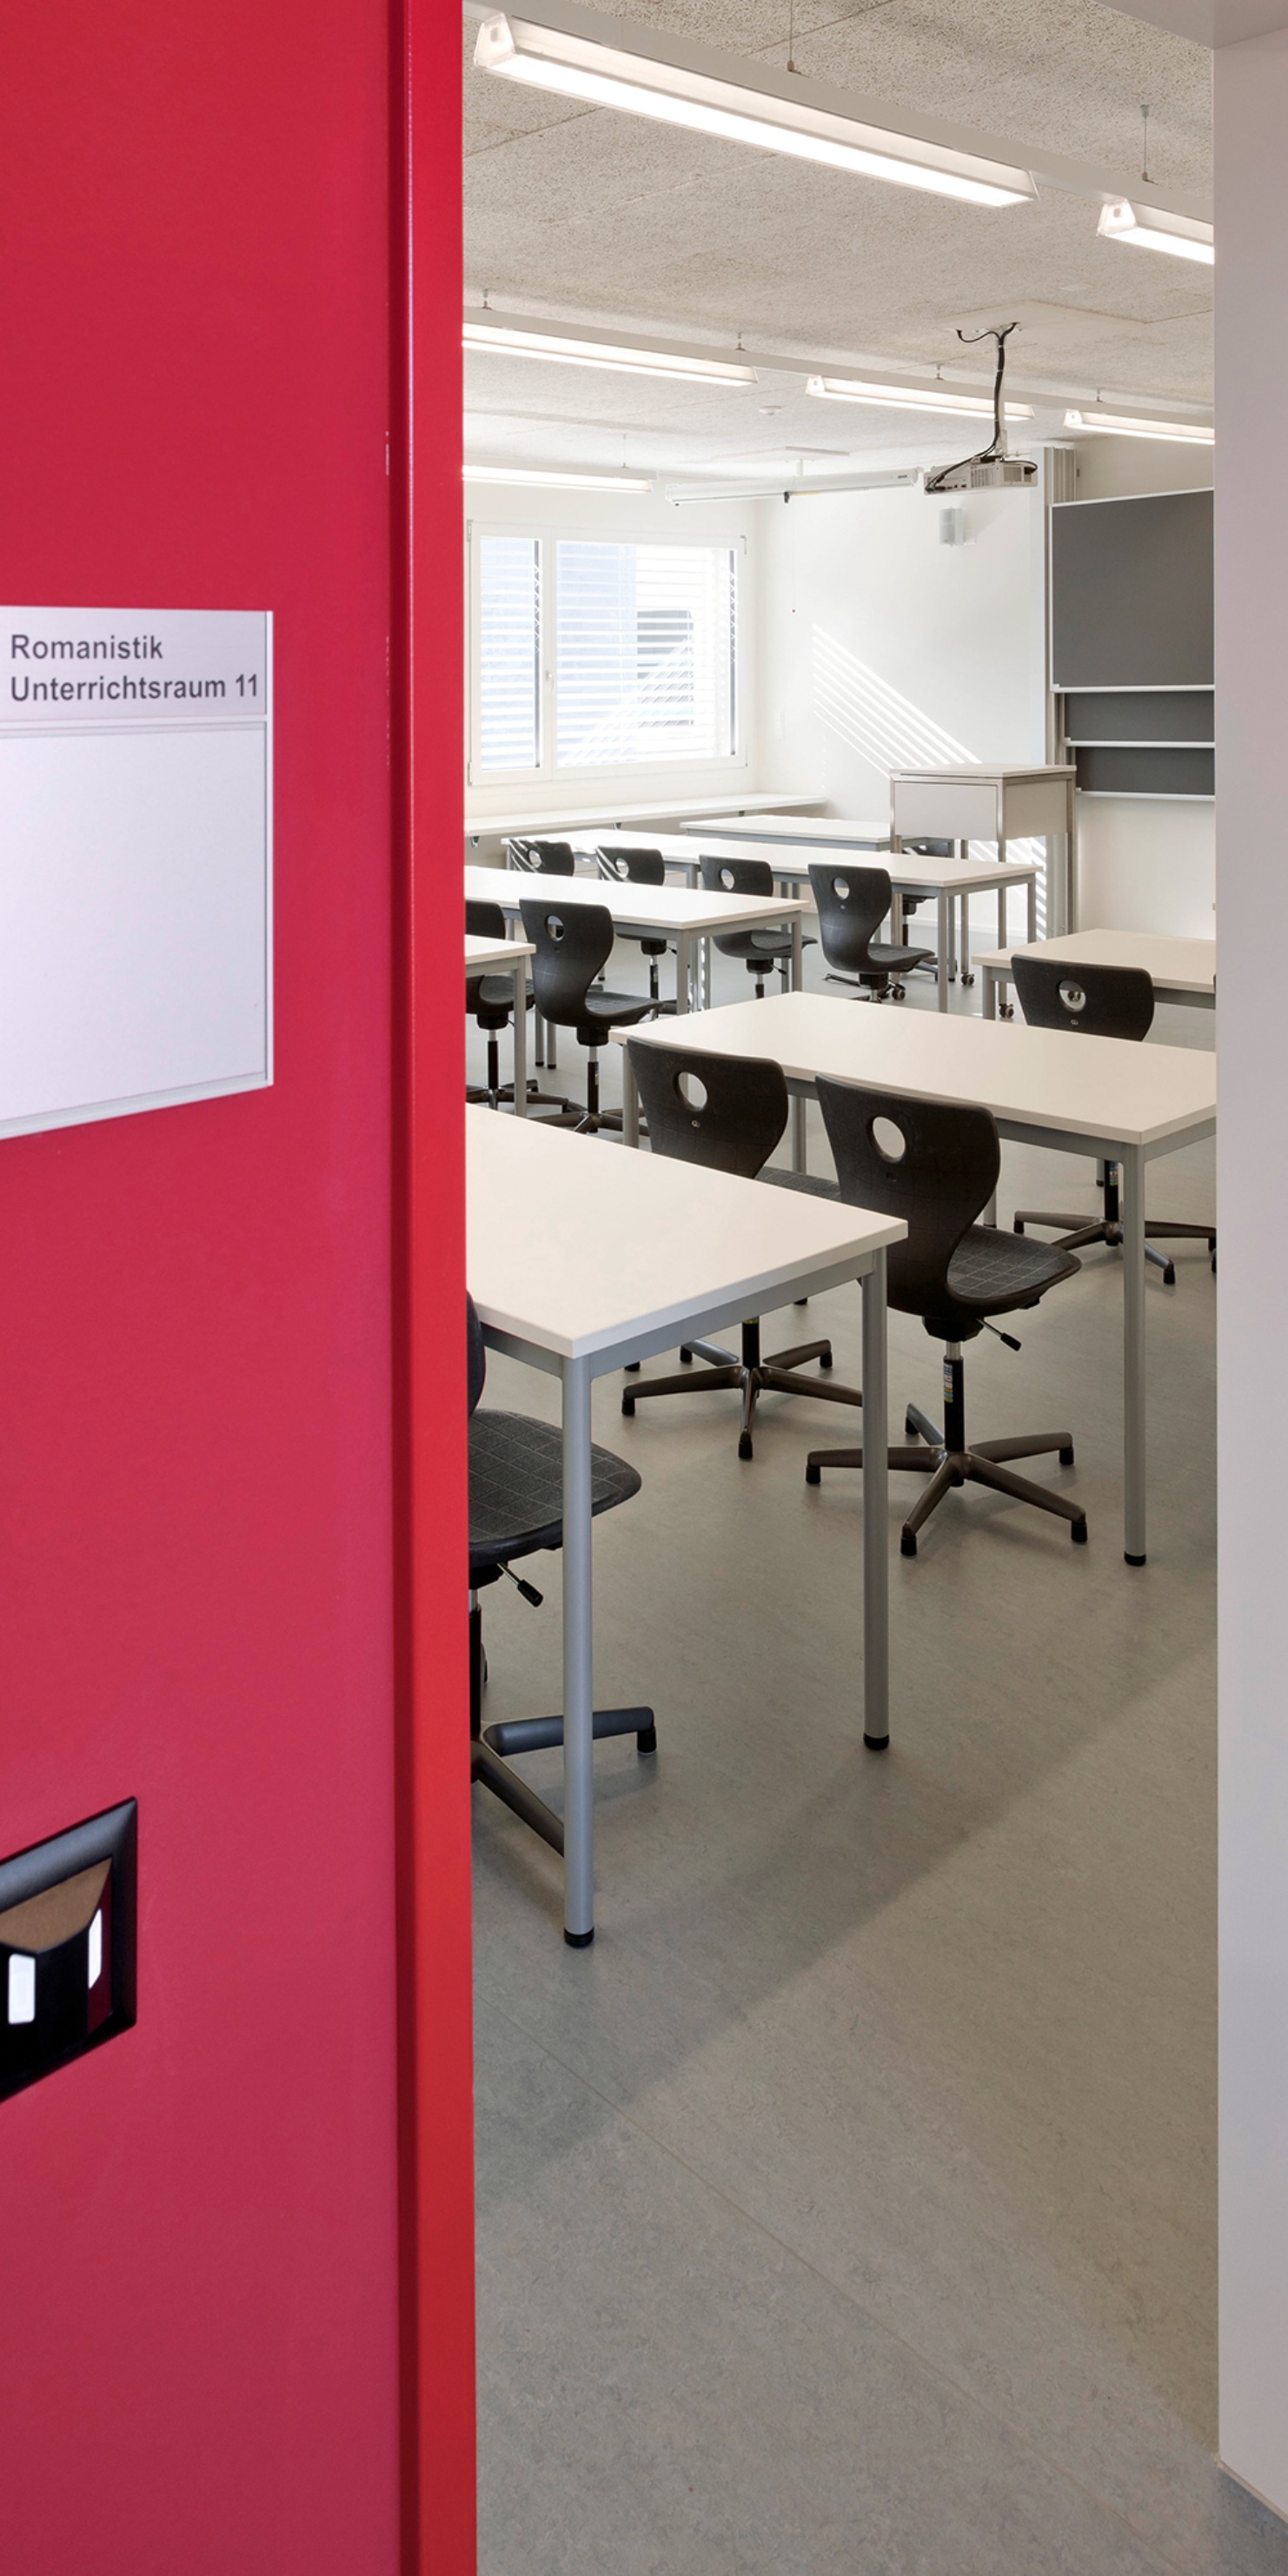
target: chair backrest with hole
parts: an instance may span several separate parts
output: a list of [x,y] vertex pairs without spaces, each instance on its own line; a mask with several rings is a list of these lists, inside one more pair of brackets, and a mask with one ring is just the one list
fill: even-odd
[[1151,977],[1144,970],[1016,954],[1011,957],[1011,974],[1026,1022],[1032,1025],[1133,1040],[1144,1040],[1154,1018],[1155,998]]
[[819,1075],[816,1088],[843,1200],[904,1221],[909,1234],[888,1253],[888,1302],[900,1310],[922,1316],[931,1332],[944,1339],[971,1339],[980,1329],[977,1317],[954,1300],[946,1279],[953,1253],[994,1192],[1001,1166],[996,1124],[988,1110],[970,1105],[915,1100]]
[[788,1123],[788,1096],[785,1075],[775,1061],[712,1054],[700,1049],[626,1042],[654,1152],[750,1178],[756,1177],[781,1139]]
[[[775,890],[772,867],[767,860],[749,857],[703,857],[700,862],[702,887],[709,892],[771,898]],[[744,933],[734,935],[738,945],[731,948],[728,942],[717,937],[714,944],[723,953],[743,954]]]
[[486,1353],[481,1324],[473,1301],[467,1292],[467,1376],[468,1410],[471,1416],[475,1410],[482,1392],[486,1374]]
[[536,1010],[555,1025],[576,1026],[583,1020],[587,991],[612,952],[615,934],[612,915],[606,906],[578,902],[559,909],[556,897],[524,900],[520,907],[525,937],[534,947],[532,978]]
[[599,871],[604,877],[617,882],[661,886],[665,884],[665,863],[661,852],[650,848],[600,848],[596,852]]
[[511,837],[507,842],[510,865],[524,872],[568,876],[575,874],[575,858],[570,843]]
[[852,973],[881,971],[870,968],[870,942],[891,908],[891,878],[886,868],[838,862],[812,864],[809,875],[819,922],[819,939],[827,966]]

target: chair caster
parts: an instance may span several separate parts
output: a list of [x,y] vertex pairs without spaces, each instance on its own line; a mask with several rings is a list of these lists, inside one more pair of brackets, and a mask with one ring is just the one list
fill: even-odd
[[1176,1274],[1174,1264],[1169,1260],[1165,1265],[1162,1272],[1162,1284],[1169,1287],[1176,1285]]
[[894,984],[891,989],[892,998],[899,1003],[905,999],[905,987],[901,984]]
[[1074,1447],[1070,1445],[1060,1449],[1058,1453],[1059,1464],[1066,1467],[1074,1464]]
[[963,987],[972,987],[976,981],[976,977],[974,971],[967,973],[963,973],[960,979]]
[[625,1364],[625,1373],[631,1374],[639,1372],[642,1364],[637,1362]]
[[622,1394],[621,1409],[623,1416],[630,1418],[634,1417],[636,1409],[634,1394],[627,1392]]
[[679,1357],[682,1364],[687,1365],[692,1364],[693,1354],[691,1348],[682,1345],[679,1351]]
[[753,1458],[754,1454],[753,1442],[750,1434],[744,1431],[740,1434],[738,1444],[738,1455],[741,1460],[749,1460]]
[[915,1558],[918,1552],[918,1544],[916,1535],[905,1528],[901,1532],[900,1545],[901,1553],[904,1557]]
[[1071,1524],[1071,1539],[1074,1544],[1086,1544],[1088,1540],[1088,1529],[1085,1516]]
[[821,1468],[813,1463],[808,1463],[805,1472],[806,1485],[817,1486],[821,1484]]
[[655,1754],[657,1750],[656,1726],[651,1726],[637,1733],[637,1753],[642,1756]]
[[818,1363],[820,1370],[830,1371],[835,1363],[830,1343],[823,1352],[819,1354]]
[[1012,1003],[1003,1002],[999,1004],[998,1009],[999,1016],[1004,1020],[1010,1020],[1014,1018],[1014,1007]]
[[1024,1223],[1022,1219],[1017,1216],[1013,1221],[1013,1232],[1018,1235],[1023,1235],[1025,1231]]

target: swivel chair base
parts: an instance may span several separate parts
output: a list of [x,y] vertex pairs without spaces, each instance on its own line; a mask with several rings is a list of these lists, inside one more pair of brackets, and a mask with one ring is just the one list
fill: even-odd
[[688,1366],[695,1357],[707,1364],[701,1377],[673,1376],[651,1380],[623,1393],[621,1407],[624,1416],[634,1416],[637,1402],[647,1397],[704,1392],[715,1387],[736,1389],[742,1394],[742,1417],[738,1445],[739,1459],[749,1460],[754,1456],[753,1435],[757,1402],[762,1393],[780,1392],[857,1405],[862,1403],[861,1391],[806,1378],[798,1373],[807,1361],[818,1360],[821,1369],[829,1372],[833,1364],[831,1341],[820,1340],[761,1358],[759,1318],[743,1323],[741,1356],[715,1344],[698,1341],[681,1346],[680,1360]]
[[[1073,1436],[1067,1432],[1019,1436],[965,1446],[963,1363],[950,1344],[945,1369],[946,1429],[936,1425],[914,1405],[907,1406],[905,1428],[912,1439],[926,1445],[892,1447],[887,1451],[890,1470],[926,1474],[930,1481],[901,1529],[901,1553],[908,1558],[917,1555],[917,1536],[949,1491],[973,1481],[1069,1521],[1072,1542],[1085,1545],[1088,1534],[1084,1508],[1035,1483],[1008,1472],[1006,1461],[1056,1452],[1062,1465],[1074,1464]],[[811,1452],[806,1465],[806,1484],[819,1485],[823,1467],[862,1468],[862,1449]]]
[[[560,1855],[564,1850],[564,1823],[511,1766],[506,1756],[561,1746],[565,1736],[563,1715],[499,1722],[484,1729],[481,1725],[481,1702],[485,1673],[480,1606],[475,1602],[470,1611],[471,1782],[481,1782]],[[592,1723],[594,1741],[635,1733],[640,1756],[657,1753],[655,1714],[649,1707],[594,1710]]]
[[[1120,1215],[1118,1165],[1105,1163],[1101,1183],[1104,1210],[1100,1220],[1087,1221],[1073,1214],[1017,1210],[1013,1222],[1013,1231],[1022,1235],[1029,1224],[1058,1230],[1057,1249],[1074,1250],[1098,1243],[1121,1250],[1124,1238]],[[1147,1238],[1206,1241],[1213,1272],[1216,1268],[1217,1237],[1214,1226],[1167,1221],[1154,1222],[1146,1217]],[[1148,1239],[1145,1244],[1145,1260],[1162,1271],[1164,1285],[1175,1286],[1176,1275],[1173,1260]]]

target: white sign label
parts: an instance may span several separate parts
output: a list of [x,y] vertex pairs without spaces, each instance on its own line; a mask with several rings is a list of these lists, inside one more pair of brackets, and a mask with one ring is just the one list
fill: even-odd
[[271,1081],[272,618],[262,612],[0,607],[0,1136],[144,1110],[262,1086]]

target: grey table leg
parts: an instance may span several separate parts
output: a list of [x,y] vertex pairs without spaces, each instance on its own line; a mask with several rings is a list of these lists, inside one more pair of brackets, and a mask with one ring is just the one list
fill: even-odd
[[591,1379],[586,1361],[566,1362],[562,1375],[564,1775],[564,1813],[565,1939],[573,1946],[585,1946],[593,1939],[593,1708]]
[[681,931],[677,934],[676,955],[676,1015],[687,1015],[692,1006],[691,979],[693,968],[691,934]]
[[623,1142],[628,1148],[639,1148],[639,1115],[638,1090],[628,1044],[621,1048],[622,1064],[622,1090]]
[[937,935],[938,951],[937,966],[938,1010],[944,1013],[948,1008],[948,974],[950,935],[951,897],[941,887],[937,897]]
[[[796,1095],[791,1103],[791,1166],[793,1171],[803,1173],[806,1169],[806,1101],[804,1095]],[[801,914],[791,915],[792,954],[791,959],[791,990],[798,992],[803,989],[803,935]]]
[[516,961],[512,974],[514,998],[513,1011],[513,1070],[515,1115],[525,1116],[527,1109],[527,1014],[526,1010],[527,958]]
[[986,965],[983,971],[982,1014],[985,1020],[996,1020],[996,1011],[998,978],[996,970]]
[[863,1448],[864,1742],[869,1749],[884,1749],[889,1744],[889,1683],[887,1298],[886,1255],[883,1249],[874,1255],[871,1269],[862,1281],[862,1350],[864,1434]]
[[1139,1148],[1117,1148],[1115,1153],[1120,1167],[1123,1244],[1124,1343],[1124,1553],[1128,1564],[1143,1565],[1146,1558],[1146,1306],[1144,1181],[1146,1164]]
[[[1036,875],[1029,877],[1027,889],[1027,937],[1030,944],[1038,940],[1037,912],[1037,879]],[[1048,871],[1048,912],[1050,911],[1051,895],[1049,876]]]
[[802,917],[798,911],[790,917],[792,947],[791,954],[791,990],[798,992],[803,989],[803,938]]
[[960,906],[960,926],[958,963],[960,981],[967,987],[971,981],[970,945],[969,895],[962,895]]

